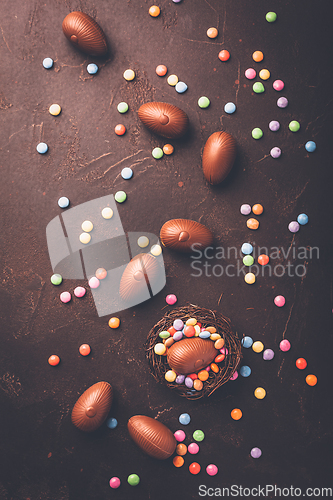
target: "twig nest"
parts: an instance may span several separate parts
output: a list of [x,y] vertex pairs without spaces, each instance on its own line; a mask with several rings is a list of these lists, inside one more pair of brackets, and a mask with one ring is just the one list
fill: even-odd
[[[230,320],[218,312],[192,305],[184,307],[175,308],[167,312],[164,316],[150,331],[146,342],[146,356],[150,364],[151,372],[155,379],[187,399],[197,399],[210,396],[214,391],[228,381],[234,375],[241,358],[241,343],[231,326]],[[164,349],[155,348],[163,345]]]

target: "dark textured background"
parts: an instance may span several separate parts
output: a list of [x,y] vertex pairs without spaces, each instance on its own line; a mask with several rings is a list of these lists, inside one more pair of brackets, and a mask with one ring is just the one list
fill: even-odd
[[[155,20],[148,15],[149,1],[39,1],[1,0],[0,38],[1,180],[1,254],[0,441],[1,445],[0,500],[69,500],[198,498],[198,484],[225,487],[235,484],[313,487],[330,486],[328,476],[331,457],[331,424],[332,290],[330,236],[332,177],[331,134],[332,130],[330,2],[183,0],[181,4],[160,0],[161,16]],[[72,290],[80,282],[66,281],[58,288],[52,286],[45,234],[46,224],[59,213],[58,197],[68,196],[73,206],[120,189],[127,191],[128,201],[118,207],[125,231],[147,231],[157,234],[165,220],[176,217],[192,218],[207,225],[215,233],[217,245],[240,247],[245,240],[264,246],[319,246],[321,259],[308,259],[305,278],[260,278],[251,288],[240,278],[191,277],[190,258],[164,250],[167,279],[166,289],[150,301],[119,314],[122,328],[112,331],[107,324],[108,317],[98,318],[90,294],[65,306],[57,298],[61,290]],[[154,381],[149,371],[142,346],[149,330],[163,314],[166,293],[177,293],[179,306],[190,302],[217,310],[230,317],[239,335],[248,334],[276,351],[275,359],[268,363],[251,350],[244,351],[244,362],[252,367],[252,376],[228,383],[207,400],[187,402]],[[126,426],[128,418],[138,413],[156,417],[174,431],[179,428],[178,415],[188,411],[193,419],[186,434],[200,428],[207,434],[197,457],[185,456],[185,466],[176,470],[171,461],[159,462],[143,455],[129,439]],[[163,100],[184,108],[190,119],[190,131],[186,140],[174,141],[175,154],[158,161],[152,159],[150,150],[167,142],[146,131],[135,113],[142,103],[153,100]],[[115,395],[110,415],[119,419],[115,431],[104,427],[88,436],[72,426],[69,414],[80,393],[100,379],[112,383]],[[100,61],[83,55],[71,47],[61,31],[62,18],[75,9],[91,14],[105,30],[111,49],[111,59]],[[201,168],[201,150],[210,134],[222,128],[235,136],[239,155],[232,173],[222,186],[212,187],[205,182]],[[257,232],[249,231],[239,211],[240,204],[260,202],[266,207]],[[255,96],[243,73],[249,66],[272,71],[264,94]],[[155,73],[155,66],[162,63],[189,85],[187,93],[180,95]],[[301,211],[307,213],[311,222],[293,237],[286,227]],[[124,165],[133,167],[134,179],[125,182],[119,175]],[[191,476],[187,466],[195,459],[203,466],[199,476]],[[196,103],[201,94],[211,98],[211,107],[201,111]],[[142,478],[138,488],[126,484],[127,475],[135,472]],[[292,349],[286,354],[277,347],[283,335],[291,341]],[[47,111],[52,102],[62,105],[62,115],[53,118]],[[237,113],[227,116],[222,109],[228,100],[237,103]],[[295,369],[295,360],[302,355],[309,361],[306,372]],[[134,68],[137,78],[128,84],[121,75],[126,68]],[[93,353],[85,359],[78,354],[79,345],[88,342]],[[219,474],[211,479],[203,469],[210,463],[218,464]],[[210,25],[219,27],[219,38],[209,41],[205,32]],[[318,386],[309,388],[303,380],[308,373],[318,375]],[[261,401],[254,399],[253,390],[258,386],[266,387],[267,397]],[[58,368],[49,367],[46,359],[55,352],[62,358]],[[131,110],[122,117],[116,110],[117,102],[128,101]],[[86,71],[86,64],[94,60],[101,71],[92,78]],[[216,56],[223,47],[231,52],[230,62],[221,63]],[[118,490],[111,490],[107,482],[113,476],[119,476],[123,484]],[[308,155],[303,146],[311,138],[317,142],[317,152]],[[281,94],[272,90],[272,81],[279,78],[287,84]],[[112,129],[119,122],[127,126],[126,136],[116,137]],[[263,140],[253,141],[250,130],[258,126],[264,130]],[[280,293],[286,296],[285,308],[274,307],[273,297]],[[231,409],[241,407],[244,417],[237,423],[230,418]],[[291,119],[300,120],[301,130],[293,135],[287,127]],[[277,134],[268,131],[268,122],[278,119],[282,128]],[[271,25],[264,20],[269,9],[278,13],[278,21]],[[264,51],[264,63],[252,63],[253,50]],[[43,139],[50,147],[43,157],[34,148]],[[275,103],[282,93],[291,104],[283,111]],[[248,453],[256,445],[264,452],[259,460],[252,459]],[[279,161],[267,156],[274,145],[282,148]],[[54,58],[54,68],[48,71],[41,66],[45,56]],[[232,257],[216,264],[237,264]],[[282,257],[274,263],[288,264]]]

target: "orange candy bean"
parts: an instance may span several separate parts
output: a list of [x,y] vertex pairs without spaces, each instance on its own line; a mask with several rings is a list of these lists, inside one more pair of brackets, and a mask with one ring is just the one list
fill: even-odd
[[105,279],[107,275],[107,271],[103,268],[98,268],[95,273],[95,276],[100,280],[101,280]]
[[161,76],[165,76],[167,72],[167,67],[164,65],[158,65],[155,70],[157,75],[163,77]]
[[264,58],[264,54],[260,51],[255,51],[252,56],[254,61],[257,62],[261,62]]
[[254,230],[258,229],[259,225],[259,221],[253,218],[251,218],[247,220],[247,224],[246,222],[248,228]]
[[120,124],[116,125],[116,126],[114,130],[116,134],[116,135],[120,136],[125,134],[126,130],[126,128],[123,124]]
[[308,385],[311,386],[315,386],[317,383],[317,377],[315,375],[311,374],[309,374],[306,378],[305,380]]
[[259,215],[263,213],[263,209],[264,210],[262,205],[260,204],[256,204],[252,207],[252,211],[255,215]]
[[166,144],[163,146],[163,150],[164,154],[169,155],[171,155],[174,151],[174,147],[170,144]]
[[213,363],[210,365],[211,370],[215,373],[218,373],[219,371],[219,366],[218,368],[217,364]]
[[48,359],[48,363],[52,366],[57,366],[59,364],[60,360],[60,358],[56,355],[51,355]]
[[110,319],[108,323],[110,328],[116,329],[117,328],[120,326],[120,322],[119,318],[115,317],[114,317],[110,318]]
[[234,420],[238,420],[242,418],[242,411],[239,409],[233,409],[231,412],[231,416]]
[[209,375],[208,371],[206,370],[203,370],[199,371],[198,375],[198,379],[202,381],[206,381],[208,379]]
[[230,53],[226,50],[224,49],[219,52],[218,57],[220,60],[225,62],[225,61],[229,60],[230,57]]
[[82,356],[86,356],[90,354],[91,350],[90,346],[87,344],[82,344],[79,348],[79,352]]
[[158,6],[154,5],[149,8],[149,12],[150,16],[154,17],[158,17],[160,14],[160,8]]
[[182,458],[183,457],[178,455],[173,458],[173,465],[176,467],[181,467],[184,463],[184,459]]

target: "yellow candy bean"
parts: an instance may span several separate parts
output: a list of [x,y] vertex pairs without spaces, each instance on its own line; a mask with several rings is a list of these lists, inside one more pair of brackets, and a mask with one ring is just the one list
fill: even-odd
[[172,371],[174,370],[170,370],[165,373],[165,377],[166,381],[170,382],[174,382],[177,376],[176,372]]
[[164,354],[166,350],[166,346],[162,343],[157,343],[154,347],[154,352],[159,355],[163,355]]
[[175,75],[174,74],[170,75],[167,79],[167,83],[171,86],[175,86],[178,82],[178,77]]
[[252,348],[254,352],[258,353],[262,352],[264,348],[264,344],[260,341],[257,341],[252,344]]
[[264,388],[260,387],[259,387],[255,389],[254,394],[257,399],[261,399],[265,398],[266,394],[266,392]]
[[195,332],[195,336],[199,336],[201,330],[199,326],[197,325],[194,326]]
[[190,325],[192,326],[196,325],[197,321],[196,318],[190,318],[186,321],[186,325]]
[[252,273],[247,273],[244,278],[245,282],[248,284],[254,284],[256,280],[256,276]]

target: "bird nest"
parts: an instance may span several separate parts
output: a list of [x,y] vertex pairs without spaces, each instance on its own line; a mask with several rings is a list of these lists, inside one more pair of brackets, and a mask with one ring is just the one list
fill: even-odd
[[[234,374],[239,364],[241,357],[241,342],[231,327],[230,320],[218,312],[192,305],[175,308],[167,312],[162,319],[159,320],[149,332],[145,346],[146,348],[146,356],[150,364],[151,372],[155,379],[177,392],[181,396],[191,400],[195,400],[204,397],[208,397],[217,389],[227,382]],[[202,327],[215,327],[217,332],[224,340],[224,346],[228,351],[223,362],[219,363],[219,369],[217,373],[210,369],[208,379],[204,382],[201,390],[189,389],[184,383],[168,382],[165,378],[165,374],[170,369],[166,355],[159,355],[154,352],[155,343],[162,342],[159,333],[166,330],[172,326],[175,319],[180,319],[185,323],[190,318],[196,318],[197,322],[201,323]]]

